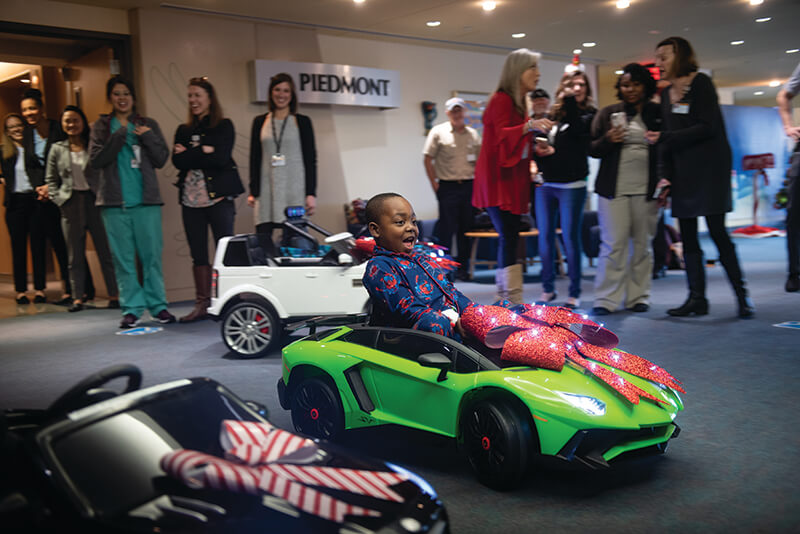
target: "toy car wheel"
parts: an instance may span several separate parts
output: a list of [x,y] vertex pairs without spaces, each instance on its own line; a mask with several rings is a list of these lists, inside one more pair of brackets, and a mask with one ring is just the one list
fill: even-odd
[[522,414],[511,406],[500,401],[482,400],[474,403],[462,414],[461,422],[462,444],[472,468],[480,482],[492,488],[500,490],[512,488],[520,482],[525,474],[528,464],[531,436],[530,424]]
[[335,440],[344,431],[344,419],[342,406],[338,391],[326,381],[319,378],[308,378],[299,384],[294,390],[291,400],[291,413],[294,426],[297,431],[303,434],[322,439]]
[[265,355],[271,351],[278,344],[282,334],[282,328],[275,313],[267,306],[261,303],[248,301],[239,303],[226,312],[222,322],[221,329],[222,337],[228,349],[243,358],[253,358]]

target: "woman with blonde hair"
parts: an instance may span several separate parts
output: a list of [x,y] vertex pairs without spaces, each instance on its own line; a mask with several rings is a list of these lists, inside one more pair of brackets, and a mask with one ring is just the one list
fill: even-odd
[[547,119],[527,119],[525,96],[536,88],[539,78],[538,63],[541,55],[527,49],[519,49],[510,53],[506,58],[498,87],[490,99],[483,116],[484,129],[481,150],[476,165],[472,202],[475,207],[486,209],[499,236],[496,281],[499,299],[507,298],[515,303],[522,303],[522,265],[517,262],[517,248],[521,215],[528,212],[528,201],[530,194],[530,167],[532,135],[534,131],[548,132],[553,123]]
[[540,302],[550,302],[556,298],[555,283],[555,243],[556,217],[560,215],[560,221],[569,269],[569,294],[565,306],[573,309],[580,305],[582,263],[580,235],[588,172],[588,154],[590,142],[590,127],[596,111],[592,98],[591,89],[586,74],[579,70],[565,73],[556,92],[556,101],[549,114],[556,124],[545,136],[536,138],[535,159],[545,182],[535,190],[537,222],[539,233],[539,251],[542,263],[542,279],[543,291]]

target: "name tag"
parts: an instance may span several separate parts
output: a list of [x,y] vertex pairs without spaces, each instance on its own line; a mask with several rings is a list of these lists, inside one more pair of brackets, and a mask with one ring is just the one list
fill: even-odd
[[191,137],[191,141],[190,143],[191,147],[196,147],[200,145],[200,140],[201,138],[199,134],[193,134]]
[[689,112],[689,104],[680,102],[678,103],[673,104],[672,109],[672,113],[677,114],[688,114]]
[[286,165],[286,159],[285,155],[281,154],[273,154],[271,160],[271,165],[274,167],[281,167]]
[[133,145],[132,148],[134,156],[131,160],[131,168],[136,169],[140,169],[141,157],[141,145]]
[[475,154],[471,154],[471,153],[467,155],[467,161],[470,162],[475,162],[477,158]]

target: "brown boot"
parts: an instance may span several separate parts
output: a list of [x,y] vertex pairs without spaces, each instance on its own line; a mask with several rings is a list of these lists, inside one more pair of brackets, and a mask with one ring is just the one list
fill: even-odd
[[194,309],[187,315],[178,320],[182,323],[187,323],[207,318],[207,309],[210,305],[211,283],[211,276],[212,268],[207,264],[202,266],[194,266],[193,270],[196,292],[196,299]]

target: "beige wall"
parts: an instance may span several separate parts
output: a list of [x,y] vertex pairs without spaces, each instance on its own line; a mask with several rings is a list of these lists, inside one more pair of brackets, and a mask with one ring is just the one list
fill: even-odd
[[0,10],[0,16],[4,21],[31,24],[123,34],[129,33],[127,12],[123,10],[44,0],[3,0]]

